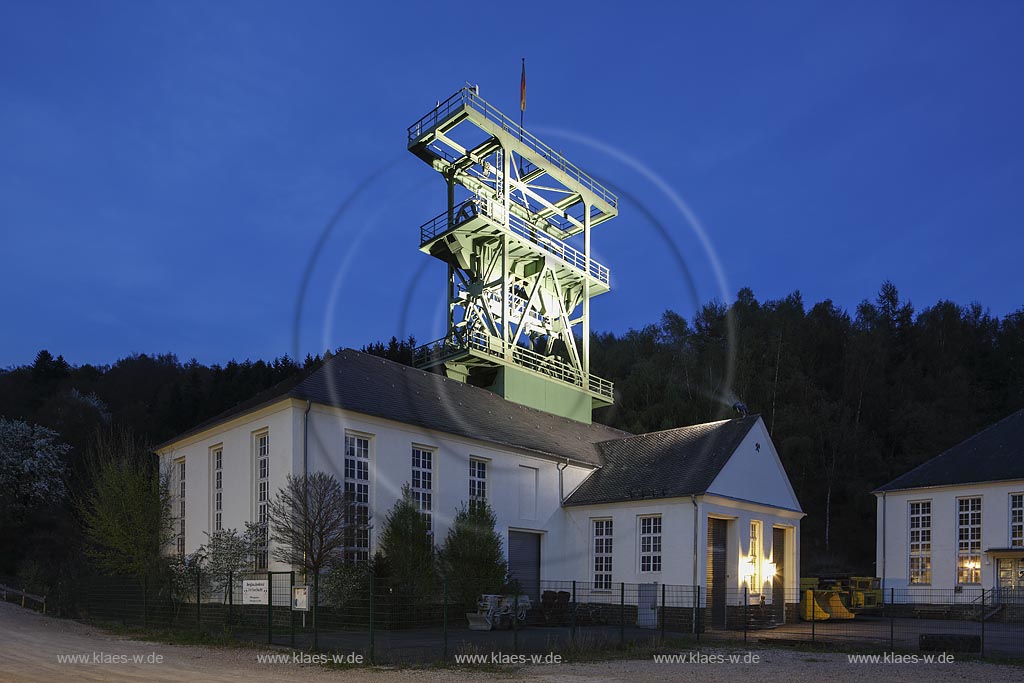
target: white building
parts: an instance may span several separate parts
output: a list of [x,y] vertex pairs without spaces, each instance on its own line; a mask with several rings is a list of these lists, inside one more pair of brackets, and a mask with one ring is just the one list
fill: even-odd
[[[372,529],[349,554],[363,558],[376,551],[379,528],[405,484],[413,484],[431,518],[435,539],[442,542],[457,508],[472,497],[485,498],[494,509],[512,572],[527,586],[542,580],[577,580],[611,588],[620,582],[698,585],[710,590],[710,604],[725,606],[726,589],[749,589],[781,604],[783,589],[795,595],[799,574],[799,524],[803,515],[762,419],[752,416],[636,436],[596,423],[587,424],[510,402],[488,390],[347,349],[304,380],[279,386],[163,444],[158,451],[164,465],[173,468],[180,521],[179,552],[192,552],[206,541],[205,532],[243,526],[265,515],[265,503],[290,475],[321,471],[333,474],[365,502]],[[288,570],[271,558],[270,570]]]
[[876,490],[877,508],[877,567],[885,590],[894,589],[913,599],[915,593],[901,589],[921,587],[957,590],[999,588],[1005,596],[1005,590],[1024,587],[1024,409],[1013,414]]

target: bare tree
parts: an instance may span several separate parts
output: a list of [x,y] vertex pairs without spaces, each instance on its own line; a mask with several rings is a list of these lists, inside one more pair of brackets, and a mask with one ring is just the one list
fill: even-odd
[[342,559],[345,548],[352,543],[356,524],[362,521],[356,513],[356,503],[344,490],[335,477],[322,472],[315,472],[308,475],[288,476],[285,486],[278,491],[269,505],[270,536],[274,544],[273,557],[278,561],[298,567],[315,576],[323,569]]

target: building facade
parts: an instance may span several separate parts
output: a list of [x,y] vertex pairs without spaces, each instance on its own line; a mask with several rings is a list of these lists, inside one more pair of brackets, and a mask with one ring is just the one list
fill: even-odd
[[[172,473],[179,530],[175,551],[193,553],[218,529],[242,529],[247,522],[266,520],[268,502],[289,476],[318,471],[332,474],[364,505],[370,528],[346,554],[350,559],[365,560],[375,552],[383,520],[408,484],[430,522],[435,543],[442,543],[457,509],[471,500],[485,499],[495,513],[512,573],[529,587],[544,581],[578,580],[601,587],[626,582],[728,587],[730,595],[746,586],[754,597],[796,590],[799,576],[799,524],[803,515],[762,420],[757,415],[634,437],[598,423],[586,424],[514,403],[483,389],[347,349],[297,385],[275,389],[162,445],[158,450],[163,466]],[[255,558],[254,569],[288,570],[269,549]]]
[[874,491],[877,502],[877,567],[885,589],[899,589],[912,600],[914,588],[938,588],[961,592],[967,589],[996,589],[1003,594],[1024,588],[1024,411],[1019,411]]

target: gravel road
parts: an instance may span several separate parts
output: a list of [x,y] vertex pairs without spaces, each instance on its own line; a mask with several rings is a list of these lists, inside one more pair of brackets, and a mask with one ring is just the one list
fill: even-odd
[[[290,654],[281,650],[227,649],[170,645],[139,641],[112,635],[88,625],[43,616],[7,603],[0,603],[0,683],[49,683],[55,681],[97,681],[123,683],[176,683],[180,682],[227,683],[350,681],[432,683],[523,680],[533,683],[641,683],[651,682],[750,683],[814,683],[853,680],[935,683],[972,683],[1024,681],[1024,667],[980,663],[926,664],[850,664],[845,654],[762,649],[751,652],[761,660],[757,664],[699,663],[657,663],[647,660],[561,665],[529,666],[495,672],[478,670],[353,668],[337,669],[294,663],[260,663],[257,658],[269,653]],[[744,655],[743,650],[700,649],[701,655]],[[70,655],[90,659],[71,663],[60,660]]]

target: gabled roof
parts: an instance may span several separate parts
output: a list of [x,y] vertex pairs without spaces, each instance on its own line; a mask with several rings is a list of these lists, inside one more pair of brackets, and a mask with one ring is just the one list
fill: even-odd
[[758,419],[757,414],[745,417],[638,435],[598,443],[605,465],[593,473],[566,499],[565,505],[584,505],[654,498],[666,498],[704,494]]
[[290,379],[166,442],[160,449],[245,413],[287,398],[313,402],[442,432],[592,465],[603,463],[595,443],[628,436],[627,432],[596,423],[586,424],[510,402],[490,391],[347,348],[340,352],[307,377]]
[[1024,409],[1014,413],[877,489],[876,492],[939,486],[1024,479]]

